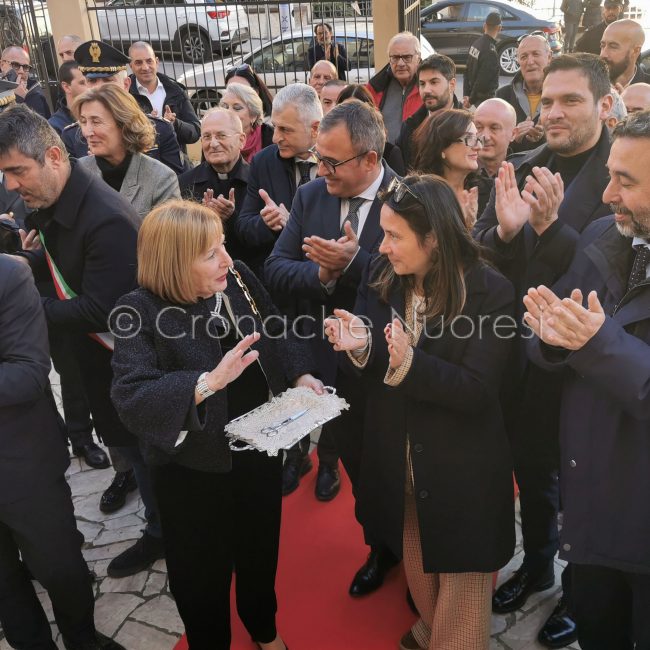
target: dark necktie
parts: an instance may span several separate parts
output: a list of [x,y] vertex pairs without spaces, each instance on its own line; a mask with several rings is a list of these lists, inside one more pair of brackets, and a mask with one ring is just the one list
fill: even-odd
[[628,283],[628,291],[632,290],[637,285],[646,280],[646,270],[649,263],[650,265],[650,248],[643,244],[638,244],[633,246],[636,252]]
[[314,163],[307,161],[302,162],[296,162],[300,176],[299,187],[311,180],[310,172],[312,167]]
[[361,206],[365,203],[366,199],[359,197],[354,197],[349,200],[349,206],[348,213],[341,228],[341,234],[345,236],[345,230],[344,226],[346,222],[349,222],[355,234],[357,234],[359,223],[359,216],[358,212]]

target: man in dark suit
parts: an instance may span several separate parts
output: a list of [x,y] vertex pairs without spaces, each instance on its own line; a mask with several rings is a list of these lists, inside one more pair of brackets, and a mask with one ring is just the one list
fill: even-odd
[[89,573],[80,549],[80,534],[76,527],[70,489],[65,479],[65,471],[69,465],[64,433],[61,429],[48,383],[50,365],[46,323],[39,295],[35,288],[31,272],[23,260],[0,254],[0,421],[3,425],[0,440],[0,624],[10,645],[16,648],[55,648],[49,624],[24,565],[47,591],[52,603],[56,622],[68,650],[118,650],[123,647],[95,631],[93,618],[94,600]]
[[157,71],[159,61],[149,43],[142,41],[137,41],[129,47],[130,66],[134,74],[130,75],[130,85],[129,90],[136,98],[141,106],[148,102],[151,108],[142,108],[146,113],[166,120],[173,126],[179,145],[186,154],[186,145],[197,142],[200,136],[200,122],[189,100],[185,87],[166,75]]
[[[531,286],[553,284],[567,268],[580,232],[590,223],[610,212],[601,200],[608,176],[606,164],[610,148],[608,132],[603,123],[612,106],[607,68],[595,55],[579,54],[556,57],[547,68],[542,89],[542,109],[540,119],[546,134],[546,144],[532,151],[514,155],[501,169],[490,202],[475,227],[475,237],[494,251],[499,268],[513,283],[521,298]],[[503,406],[512,446],[516,478],[520,489],[524,560],[517,572],[496,591],[493,600],[493,611],[505,613],[520,608],[532,592],[549,588],[554,582],[553,559],[558,547],[557,517],[559,502],[557,474],[559,465],[558,422],[560,384],[557,379],[527,364],[523,338],[510,365],[510,375],[504,383]],[[540,633],[540,642],[553,647],[570,643],[577,636],[569,608],[569,600],[566,596],[560,602]],[[545,208],[532,207],[531,192],[544,198]],[[563,586],[567,592],[569,572],[564,571]]]
[[[86,79],[87,86],[91,88],[104,83],[115,83],[128,91],[132,82],[126,73],[126,66],[130,59],[121,52],[101,41],[88,41],[80,45],[75,52],[75,60]],[[178,174],[182,173],[186,168],[173,126],[165,118],[148,116],[156,130],[156,141],[153,147],[145,153],[165,164]],[[79,126],[76,122],[64,128],[61,138],[70,154],[77,159],[88,155],[88,146]],[[136,96],[141,109],[146,113],[151,107],[147,99]]]
[[[350,411],[323,427],[324,435],[333,435],[341,454],[341,458],[354,486],[357,482],[361,463],[364,398],[358,383],[338,371],[336,354],[323,334],[323,320],[335,308],[352,309],[362,274],[373,252],[377,251],[383,236],[379,223],[380,202],[376,194],[389,183],[395,174],[381,163],[386,132],[380,114],[368,105],[353,100],[337,106],[322,120],[315,148],[320,177],[296,191],[290,217],[265,265],[265,276],[271,289],[277,293],[294,295],[309,302],[309,311],[301,320],[302,334],[310,340],[325,384],[335,384],[351,405]],[[385,547],[371,542],[371,551],[367,561],[356,575],[350,588],[351,596],[362,596],[381,586],[385,573],[397,561]]]
[[325,60],[330,62],[336,67],[339,79],[343,80],[347,80],[347,72],[350,68],[347,51],[344,45],[333,41],[333,34],[331,25],[327,23],[320,23],[315,26],[314,33],[316,41],[308,50],[309,69],[313,68],[316,62],[320,60]]
[[[264,280],[264,263],[288,220],[296,188],[314,179],[317,173],[317,161],[311,152],[322,116],[322,108],[316,91],[306,84],[296,83],[281,89],[273,100],[272,119],[274,126],[273,144],[256,154],[251,163],[246,197],[241,211],[234,223],[235,234],[246,250],[247,259],[258,276]],[[316,493],[318,500],[329,501],[338,494],[340,483],[338,473],[338,452],[329,434],[321,435],[318,445],[319,466]],[[312,464],[308,455],[309,437],[287,452],[283,472],[283,495],[288,495],[297,489],[301,477],[311,470]],[[274,299],[281,310],[292,317],[302,315],[302,308],[289,293],[275,293]]]
[[206,114],[201,121],[201,144],[204,162],[178,177],[181,196],[201,202],[215,212],[222,219],[228,252],[233,259],[240,259],[250,266],[246,248],[242,245],[234,231],[234,223],[240,211],[246,194],[249,174],[249,165],[241,155],[241,150],[246,140],[240,119],[233,113],[222,108],[215,108]]
[[136,281],[136,249],[138,217],[131,205],[100,178],[92,175],[74,161],[70,161],[60,138],[44,119],[23,106],[17,106],[0,114],[0,169],[4,174],[7,190],[17,190],[28,207],[34,210],[25,223],[32,230],[24,237],[22,255],[28,260],[36,280],[53,280],[58,298],[42,297],[48,328],[64,331],[71,341],[71,350],[78,364],[97,435],[109,446],[118,447],[129,455],[146,509],[147,527],[135,550],[129,549],[112,561],[108,568],[109,576],[122,577],[143,569],[162,556],[161,533],[146,468],[139,453],[136,439],[121,422],[110,399],[112,336],[107,330],[108,316],[120,297],[134,288]]
[[581,237],[570,270],[551,291],[545,287],[530,290],[526,299],[527,321],[539,338],[530,342],[531,359],[547,370],[561,371],[564,376],[560,425],[561,476],[564,513],[560,554],[573,568],[573,597],[580,647],[587,650],[650,648],[650,500],[650,345],[650,111],[635,113],[616,127],[608,163],[611,179],[602,196],[615,214],[590,224]]

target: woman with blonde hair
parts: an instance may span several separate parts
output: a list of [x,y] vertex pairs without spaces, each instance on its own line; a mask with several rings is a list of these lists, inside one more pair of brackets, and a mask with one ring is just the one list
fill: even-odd
[[140,440],[151,473],[160,516],[170,587],[185,627],[190,650],[227,650],[230,646],[230,582],[236,572],[238,614],[252,638],[262,650],[285,650],[285,645],[276,629],[275,616],[277,607],[274,586],[277,566],[281,508],[282,458],[253,450],[231,452],[224,430],[226,423],[268,401],[291,385],[307,386],[321,394],[323,384],[310,374],[315,368],[307,346],[285,327],[261,283],[244,263],[232,261],[225,248],[222,221],[211,209],[191,201],[172,201],[153,210],[144,220],[138,236],[138,280],[140,288],[122,298],[113,312],[112,330],[116,336],[112,398],[121,419]]
[[254,89],[241,83],[230,83],[226,87],[219,106],[232,112],[240,118],[246,139],[241,153],[246,162],[250,162],[255,154],[273,143],[273,127],[263,121],[264,117],[262,101]]
[[72,110],[79,123],[83,135],[87,141],[90,155],[79,160],[79,164],[100,177],[133,204],[141,219],[154,207],[167,199],[181,197],[176,174],[162,163],[145,154],[155,147],[156,132],[150,120],[142,111],[133,97],[123,89],[113,84],[107,84],[86,91],[75,99]]

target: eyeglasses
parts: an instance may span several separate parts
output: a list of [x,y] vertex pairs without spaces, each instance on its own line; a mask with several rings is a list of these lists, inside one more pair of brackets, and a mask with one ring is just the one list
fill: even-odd
[[22,69],[27,72],[33,71],[33,66],[29,64],[22,64],[16,61],[8,61],[3,59],[2,62],[7,63],[11,66],[13,70],[18,71]]
[[459,143],[462,143],[471,148],[475,147],[479,144],[484,147],[485,143],[485,137],[474,134],[467,134],[455,141]]
[[229,69],[226,74],[227,78],[234,76],[241,76],[245,74],[253,75],[253,71],[249,64],[242,64],[242,65]]
[[408,185],[396,177],[394,177],[389,184],[386,190],[386,195],[393,193],[392,194],[392,200],[397,206],[404,198],[408,194],[420,204],[424,205],[422,199],[415,193],[411,189]]
[[370,152],[369,151],[365,151],[352,157],[342,161],[332,161],[331,159],[322,157],[316,150],[315,148],[311,148],[309,151],[317,160],[319,164],[323,164],[325,168],[330,174],[335,175],[336,173],[336,168],[363,156]]
[[531,36],[541,36],[545,38],[546,38],[546,33],[540,30],[536,30],[522,35],[517,39],[517,43],[520,43],[525,39]]
[[415,55],[413,54],[409,54],[405,55],[389,55],[390,63],[397,64],[401,59],[405,64],[409,64],[412,62]]

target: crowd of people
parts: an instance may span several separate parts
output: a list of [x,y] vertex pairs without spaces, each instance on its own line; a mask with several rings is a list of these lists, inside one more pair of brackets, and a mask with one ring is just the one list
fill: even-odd
[[[53,649],[51,630],[29,577],[47,589],[66,649],[122,648],[94,628],[92,587],[65,475],[71,450],[93,468],[113,467],[116,475],[96,506],[107,514],[123,508],[128,492],[139,490],[147,524],[137,542],[110,561],[106,574],[116,579],[135,574],[163,558],[191,650],[230,648],[230,584],[237,573],[236,612],[261,650],[285,650],[292,630],[277,630],[275,587],[282,501],[313,468],[309,435],[277,458],[252,450],[231,450],[223,427],[293,385],[319,393],[333,385],[351,408],[323,426],[318,440],[315,499],[331,502],[341,489],[341,464],[350,480],[369,556],[351,579],[349,595],[359,599],[381,588],[387,574],[403,561],[416,623],[394,644],[402,650],[487,650],[492,612],[504,614],[523,608],[531,594],[553,586],[555,555],[567,560],[559,601],[537,637],[548,648],[564,647],[577,639],[584,650],[650,649],[650,482],[650,78],[636,64],[645,36],[638,22],[620,18],[621,0],[605,0],[602,20],[555,58],[544,35],[528,34],[518,41],[519,73],[499,88],[494,43],[502,22],[498,13],[486,16],[484,36],[472,46],[461,97],[453,60],[438,53],[422,59],[419,38],[405,31],[388,41],[388,63],[365,85],[347,83],[348,54],[326,22],[315,26],[309,83],[291,83],[272,95],[250,65],[229,69],[219,105],[198,118],[182,85],[162,73],[150,43],[135,41],[126,55],[105,43],[66,36],[58,41],[60,94],[52,115],[22,47],[2,51],[0,90],[0,483],[0,624],[12,648]],[[493,574],[509,562],[515,550],[514,476],[519,494],[524,555],[522,565],[493,592]],[[60,377],[63,417],[58,413],[48,381],[51,360]],[[600,29],[597,53],[576,51]],[[186,147],[199,142],[202,161],[192,166]]]

